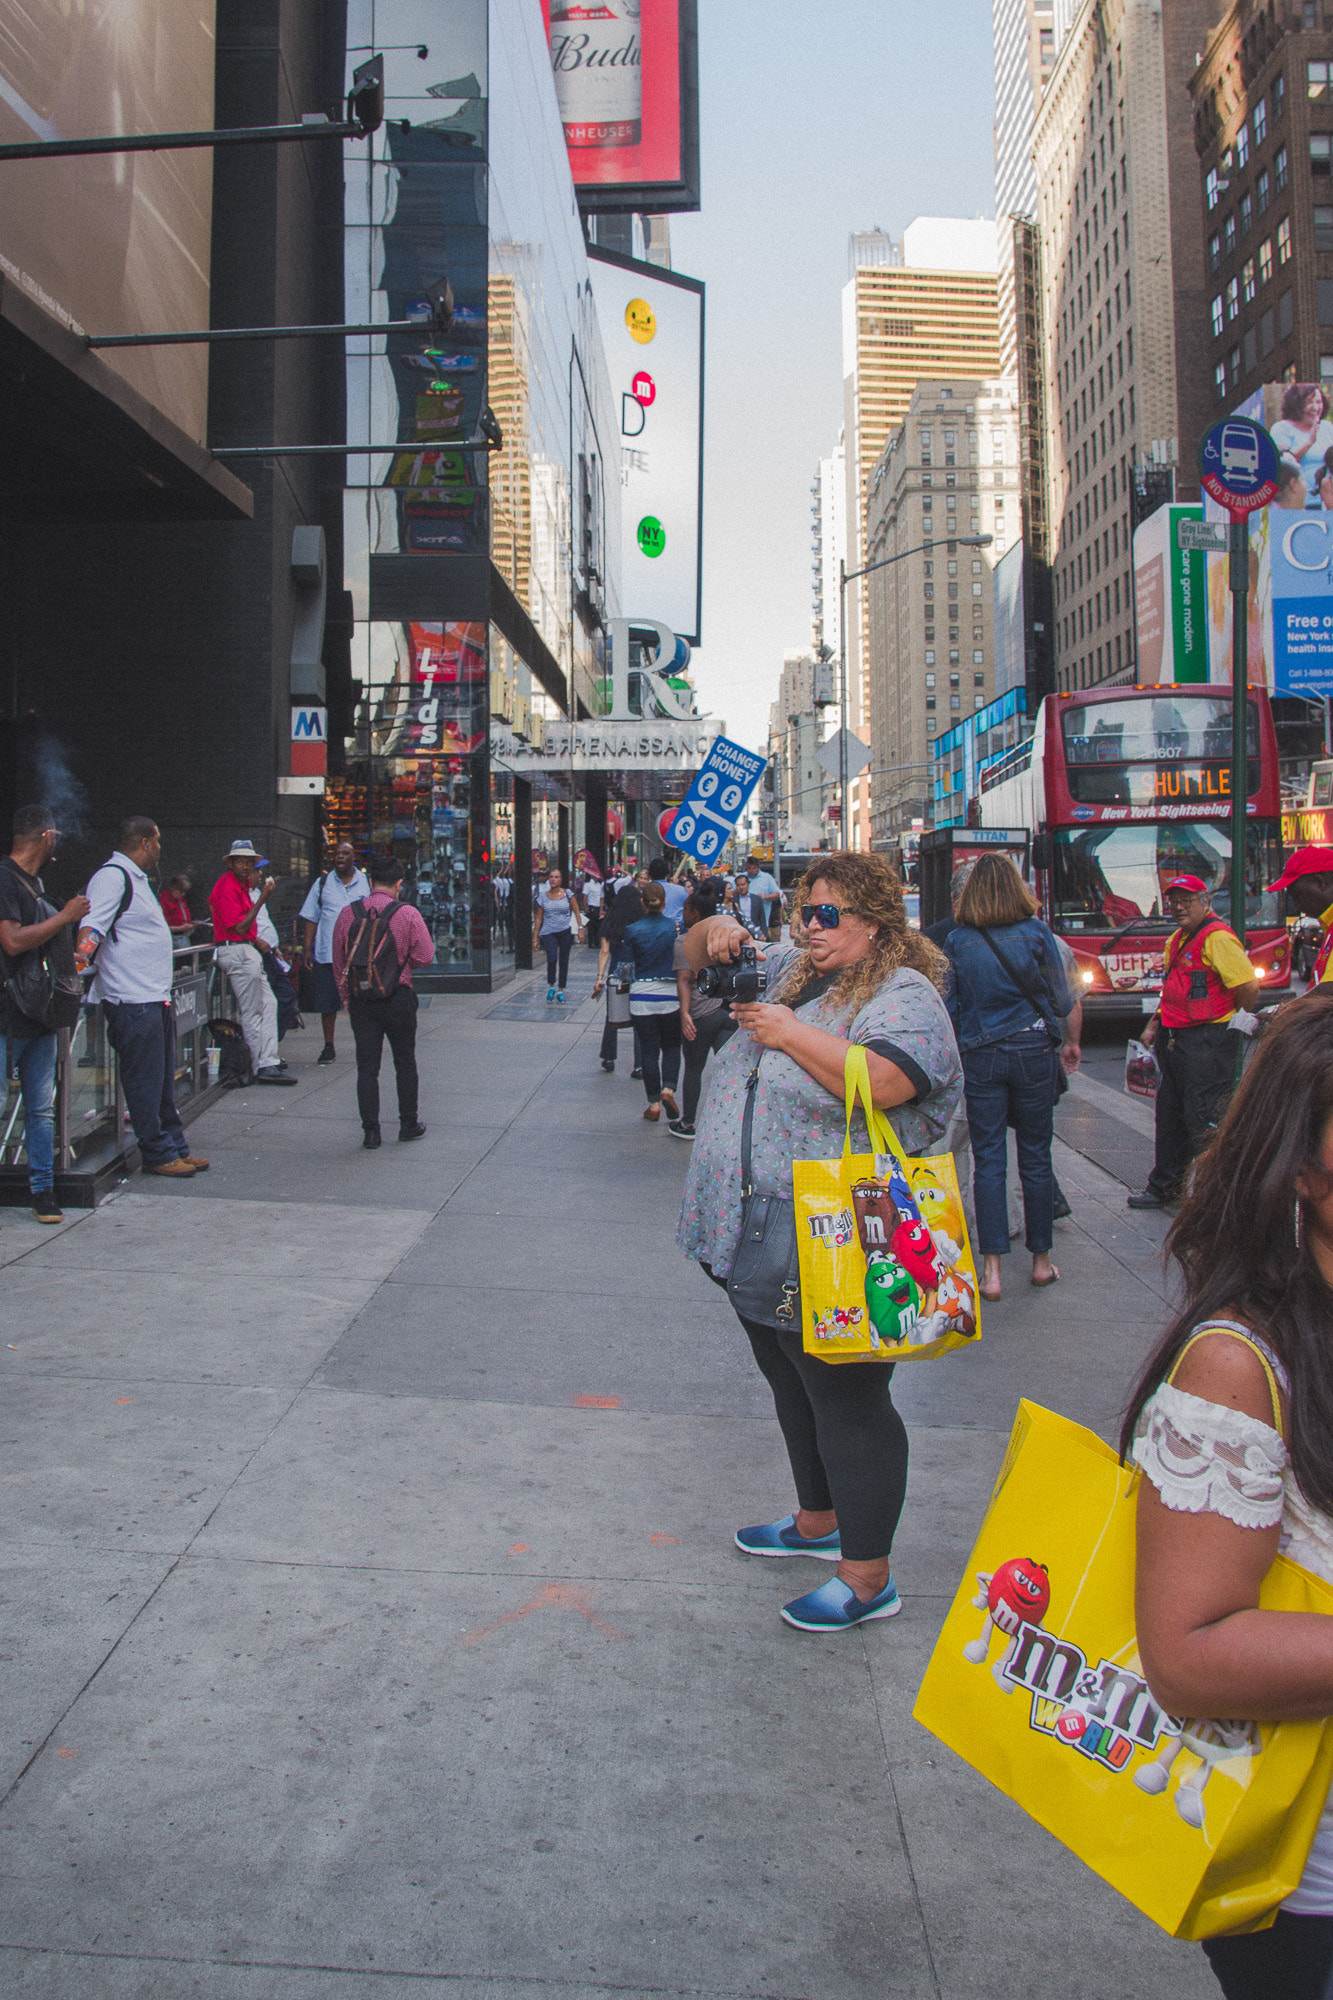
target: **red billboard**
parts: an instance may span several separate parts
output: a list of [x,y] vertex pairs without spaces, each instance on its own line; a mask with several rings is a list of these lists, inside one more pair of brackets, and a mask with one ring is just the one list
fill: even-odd
[[696,0],[543,0],[557,98],[575,189],[584,210],[659,212],[689,211],[699,207],[697,47]]

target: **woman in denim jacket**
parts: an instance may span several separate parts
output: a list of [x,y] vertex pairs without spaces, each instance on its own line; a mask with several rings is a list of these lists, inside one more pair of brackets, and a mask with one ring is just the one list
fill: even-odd
[[1006,1127],[1014,1124],[1025,1211],[1025,1242],[1033,1257],[1031,1282],[1039,1287],[1054,1283],[1060,1274],[1052,1262],[1054,1183],[1051,1155],[1058,1047],[1064,1038],[1060,1022],[1072,1006],[1055,938],[1036,916],[1036,903],[1011,859],[989,854],[979,859],[957,904],[957,925],[944,944],[953,974],[947,999],[963,1061],[966,1103],[974,1158],[974,1192],[980,1253],[984,1260],[980,1289],[984,1299],[1000,1298],[1002,1258],[1009,1250],[1006,1192]]

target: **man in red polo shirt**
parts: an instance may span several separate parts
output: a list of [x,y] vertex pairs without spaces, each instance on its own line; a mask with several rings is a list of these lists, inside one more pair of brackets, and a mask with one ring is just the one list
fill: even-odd
[[294,1086],[297,1079],[286,1071],[278,1056],[276,1000],[266,976],[261,953],[270,947],[257,936],[256,921],[276,886],[271,877],[264,882],[257,901],[251,901],[257,850],[247,838],[232,842],[226,870],[213,887],[210,898],[217,962],[226,975],[237,1002],[243,1034],[250,1053],[257,1083]]
[[[417,997],[412,987],[412,967],[432,964],[435,954],[432,938],[418,910],[399,901],[404,870],[399,860],[378,858],[370,863],[371,893],[345,907],[338,915],[333,932],[333,971],[349,1014],[357,1055],[357,1094],[366,1150],[381,1146],[379,1076],[385,1039],[389,1041],[395,1069],[400,1125],[399,1140],[415,1140],[427,1130],[418,1118],[418,1075],[415,1057]],[[377,923],[372,934],[371,921],[387,917],[397,971],[392,990],[383,994],[358,989],[366,976],[381,977],[383,968],[363,967],[358,956],[358,942],[364,954],[383,933]]]

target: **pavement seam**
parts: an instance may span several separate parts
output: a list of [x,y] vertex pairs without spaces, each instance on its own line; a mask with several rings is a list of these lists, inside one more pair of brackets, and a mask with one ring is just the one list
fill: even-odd
[[883,1718],[869,1654],[866,1650],[866,1634],[862,1632],[861,1639],[868,1689],[883,1753],[885,1771],[892,1799],[902,1853],[906,1864],[911,1891],[936,2000],[944,1999],[920,1891],[884,1728]]
[[[700,2000],[803,2000],[803,1996],[786,1995],[770,1985],[760,1989],[717,1988],[701,1985],[627,1983],[608,1979],[540,1974],[524,1974],[455,1970],[435,1972],[418,1969],[352,1965],[297,1960],[203,1957],[15,1944],[0,1939],[0,1950],[52,1958],[89,1959],[138,1964],[304,1973],[365,1978],[390,1978],[454,1985],[469,1981],[480,1984],[545,1987],[558,1991],[606,1992],[667,1996],[700,1996]],[[907,1990],[886,1985],[885,1993]]]

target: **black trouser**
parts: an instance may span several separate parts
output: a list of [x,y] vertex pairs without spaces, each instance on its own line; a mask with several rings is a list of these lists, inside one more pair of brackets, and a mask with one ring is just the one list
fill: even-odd
[[633,1068],[637,1070],[642,1068],[642,1057],[637,1022],[615,1024],[608,1019],[604,1024],[600,1052],[601,1060],[614,1064],[617,1058],[618,1048],[618,1033],[626,1026],[631,1026],[634,1032],[633,1045]]
[[731,1018],[730,1007],[725,1005],[700,1017],[694,1017],[695,1036],[684,1043],[684,1089],[683,1118],[688,1124],[694,1121],[700,1096],[703,1072],[709,1053],[717,1051],[736,1030],[736,1024]]
[[294,1025],[299,1018],[299,1007],[296,992],[286,974],[277,963],[276,955],[271,949],[264,957],[264,969],[268,982],[277,1002],[277,1032],[279,1042]]
[[665,1014],[635,1016],[634,1023],[637,1033],[636,1052],[640,1059],[636,1066],[642,1068],[644,1086],[649,1103],[655,1103],[660,1099],[663,1087],[674,1092],[679,1075],[682,1038],[679,1009]]
[[573,939],[573,929],[541,933],[541,942],[546,955],[548,979],[548,986],[564,990],[567,983],[569,962]]
[[1202,1946],[1227,2000],[1333,2000],[1333,1915],[1297,1915],[1279,1911],[1273,1927],[1259,1932],[1207,1940]]
[[600,942],[600,931],[601,913],[600,908],[588,908],[586,915],[586,940],[588,949],[598,949]]
[[394,1063],[400,1127],[405,1129],[418,1123],[418,1074],[415,1056],[417,997],[412,987],[402,983],[387,1000],[353,998],[348,1009],[356,1049],[358,1109],[364,1128],[378,1127],[380,1115],[379,1075],[384,1043],[387,1037]]
[[836,1511],[843,1557],[853,1561],[874,1561],[889,1555],[905,1495],[908,1463],[908,1433],[889,1395],[893,1364],[868,1363],[830,1364],[804,1353],[800,1330],[780,1331],[742,1319],[759,1367],[770,1384],[801,1507],[811,1512]]
[[1164,1199],[1178,1195],[1190,1162],[1221,1119],[1233,1088],[1237,1035],[1223,1023],[1206,1023],[1184,1028],[1159,1028],[1155,1050],[1161,1074],[1155,1108],[1155,1164],[1148,1181],[1148,1188]]
[[116,1003],[104,1002],[108,1038],[117,1055],[120,1081],[144,1166],[157,1166],[188,1155],[189,1151],[174,1100],[175,1046],[174,1010],[170,1003]]

